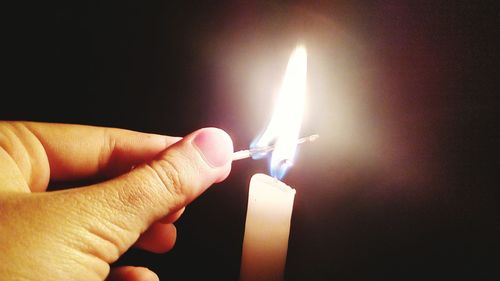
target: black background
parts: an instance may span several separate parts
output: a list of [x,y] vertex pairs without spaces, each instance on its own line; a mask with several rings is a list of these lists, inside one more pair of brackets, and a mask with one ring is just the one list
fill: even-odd
[[[488,3],[476,4],[451,1],[386,1],[379,1],[264,1],[208,1],[201,3],[190,1],[110,1],[21,2],[4,9],[7,15],[1,42],[4,47],[0,118],[5,119],[98,125],[180,136],[205,126],[218,126],[229,132],[237,149],[245,148],[264,127],[272,110],[272,93],[281,78],[289,54],[297,42],[303,42],[309,50],[308,108],[302,134],[320,133],[319,142],[300,148],[296,163],[284,181],[297,189],[286,270],[286,280],[395,280],[421,279],[460,280],[497,280],[499,276],[499,224],[497,188],[498,159],[495,155],[498,133],[494,114],[496,110],[498,49],[494,46],[497,12]],[[178,236],[176,247],[169,253],[159,255],[131,249],[117,264],[144,265],[157,272],[162,280],[238,280],[248,183],[252,173],[268,171],[266,161],[241,161],[233,164],[233,172],[224,183],[218,184],[190,206],[177,224]]]

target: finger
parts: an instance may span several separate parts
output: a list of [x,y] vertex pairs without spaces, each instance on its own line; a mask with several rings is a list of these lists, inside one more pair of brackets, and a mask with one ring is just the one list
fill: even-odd
[[143,133],[120,129],[77,125],[24,122],[22,123],[35,135],[43,146],[47,155],[49,163],[51,180],[61,181],[68,180],[77,180],[96,177],[104,177],[108,178],[127,171],[133,166],[150,160],[173,143],[177,142],[181,138]]
[[160,219],[158,222],[165,224],[170,224],[176,222],[184,212],[185,211],[185,207],[184,207],[179,210]]
[[177,233],[176,228],[173,224],[154,223],[147,231],[142,234],[134,246],[151,252],[158,253],[163,253],[169,251],[174,247],[176,241]]
[[121,267],[112,268],[109,275],[106,279],[108,281],[152,281],[159,280],[159,277],[155,273],[148,269],[144,267],[123,266]]
[[107,262],[114,262],[113,258],[109,258],[109,253],[121,254],[132,245],[151,224],[168,215],[175,213],[197,197],[211,185],[224,179],[230,171],[233,150],[231,138],[222,129],[208,128],[194,132],[161,153],[155,160],[137,167],[128,173],[114,179],[87,187],[57,192],[49,195],[54,205],[64,205],[73,210],[70,214],[66,214],[66,219],[85,228],[96,237],[91,237],[87,243],[96,245],[93,254],[103,256]]
[[45,190],[49,181],[49,169],[48,160],[42,145],[33,134],[21,122],[12,122],[0,121],[0,170],[3,174],[0,178],[0,190],[19,191],[27,192],[31,191],[41,191]]
[[[8,191],[21,192],[30,192],[30,187],[29,187],[25,177],[20,169],[17,164],[7,152],[0,146],[0,192]],[[46,185],[46,182],[42,183]]]

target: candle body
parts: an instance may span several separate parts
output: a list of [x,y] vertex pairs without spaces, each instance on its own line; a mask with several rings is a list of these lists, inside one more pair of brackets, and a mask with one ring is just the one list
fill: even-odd
[[249,191],[249,195],[241,262],[240,281],[273,281],[282,280],[284,272],[287,252],[291,217],[295,194],[295,190],[275,178],[262,174],[256,174],[251,177]]

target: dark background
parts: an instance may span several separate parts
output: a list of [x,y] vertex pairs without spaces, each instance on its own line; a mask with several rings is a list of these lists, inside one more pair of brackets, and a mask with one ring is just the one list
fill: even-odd
[[[497,13],[487,1],[480,4],[450,1],[317,1],[313,5],[308,1],[207,1],[201,4],[190,1],[77,1],[57,2],[47,1],[20,2],[3,10],[8,14],[1,41],[4,48],[0,119],[26,120],[106,126],[181,136],[204,126],[218,126],[229,132],[237,149],[244,149],[264,127],[271,113],[273,91],[279,85],[289,54],[298,41],[304,43],[309,51],[308,102],[302,134],[320,133],[319,142],[300,148],[294,167],[283,181],[297,189],[286,270],[286,280],[499,280],[499,261],[498,158],[494,156],[498,137],[496,110],[498,49],[494,45]],[[267,162],[246,160],[234,163],[232,173],[224,183],[218,184],[190,206],[177,224],[179,240],[170,253],[160,255],[132,250],[117,263],[146,266],[157,272],[162,280],[238,280],[248,183],[252,173],[267,172]]]

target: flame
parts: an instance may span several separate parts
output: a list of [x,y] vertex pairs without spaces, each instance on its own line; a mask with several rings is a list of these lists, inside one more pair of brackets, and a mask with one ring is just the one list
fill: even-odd
[[303,116],[306,87],[307,65],[307,53],[305,47],[299,45],[291,54],[277,99],[274,111],[271,120],[263,134],[250,146],[256,148],[270,145],[274,140],[276,147],[272,154],[271,158],[270,167],[271,175],[279,179],[283,178],[288,168],[293,165],[293,160],[295,153]]

